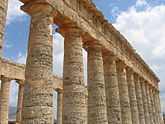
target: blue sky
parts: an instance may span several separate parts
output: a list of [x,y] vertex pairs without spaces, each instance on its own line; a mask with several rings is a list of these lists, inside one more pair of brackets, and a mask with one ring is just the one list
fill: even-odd
[[[137,51],[148,64],[161,79],[160,87],[161,91],[161,97],[162,109],[165,113],[165,76],[164,78],[165,72],[165,42],[164,44],[165,37],[164,33],[165,29],[165,0],[92,0],[96,5],[103,13],[108,20],[121,32]],[[28,15],[19,10],[19,6],[22,4],[17,0],[9,0],[9,8],[7,17],[7,21],[4,44],[3,56],[10,59],[21,63],[25,63],[27,45],[29,30],[29,23],[30,19]],[[54,73],[58,75],[62,75],[63,43],[63,38],[59,33],[54,32]],[[16,106],[18,87],[14,82],[11,86],[10,105],[12,106]],[[86,73],[86,52],[82,52],[84,53],[84,68]]]

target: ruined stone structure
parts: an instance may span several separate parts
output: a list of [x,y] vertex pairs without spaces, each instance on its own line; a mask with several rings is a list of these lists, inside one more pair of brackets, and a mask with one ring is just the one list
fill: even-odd
[[[17,118],[16,120],[18,124],[53,124],[53,93],[56,89],[58,93],[58,124],[141,124],[163,124],[163,117],[161,112],[161,108],[159,94],[159,86],[158,88],[159,79],[149,67],[141,58],[127,41],[108,21],[104,19],[103,15],[95,6],[91,0],[20,0],[24,5],[20,8],[31,17],[27,59],[26,66],[6,59],[1,56],[0,61],[1,68],[0,71],[1,80],[0,105],[0,124],[8,124],[9,87],[11,80],[15,80],[19,85],[19,90],[17,112]],[[53,47],[53,38],[52,29],[53,24],[59,25],[57,30],[64,38],[64,66],[63,79],[53,75],[53,57],[52,53]],[[1,54],[3,42],[8,0],[1,0],[0,5],[0,54]],[[83,61],[82,52],[82,47],[88,52],[88,86],[85,86],[84,81]]]

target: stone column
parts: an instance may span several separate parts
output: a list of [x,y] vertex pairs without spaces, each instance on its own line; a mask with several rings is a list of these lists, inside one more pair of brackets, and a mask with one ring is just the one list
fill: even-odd
[[1,0],[0,5],[0,56],[2,56],[2,51],[4,36],[5,29],[6,19],[8,5],[8,0]]
[[53,9],[50,5],[46,4],[39,4],[31,3],[35,1],[30,1],[32,2],[29,2],[25,5],[21,7],[22,10],[28,13],[31,17],[30,32],[28,44],[28,51],[26,65],[25,75],[25,79],[23,99],[22,121],[21,123],[24,124],[52,124],[54,123],[53,114],[53,91],[54,91],[52,86],[53,80],[53,74],[52,76],[53,70],[53,26],[52,28],[53,20],[52,13]]
[[22,120],[22,108],[23,98],[23,94],[24,88],[23,81],[17,81],[19,84],[18,98],[17,105],[17,110],[16,119],[16,123],[20,124]]
[[2,82],[1,84],[2,80],[1,82],[1,75],[0,78],[0,100],[1,98],[1,86]]
[[155,112],[156,120],[157,124],[159,124],[159,120],[158,109],[158,103],[156,95],[156,89],[154,87],[153,92],[153,98],[154,102]]
[[161,111],[161,105],[160,100],[159,91],[156,92],[156,97],[158,102],[157,107],[158,105],[158,113],[159,115],[158,114],[159,120],[159,124],[164,124],[163,113]]
[[117,75],[116,65],[116,61],[115,57],[107,55],[104,55],[104,74],[105,82],[106,96],[107,106],[108,120],[108,124],[122,124],[121,115],[120,101],[119,94],[118,84]]
[[156,124],[157,124],[156,119],[156,113],[154,104],[154,100],[153,91],[153,87],[151,85],[150,89],[150,93],[151,101],[152,110],[153,118],[153,123]]
[[121,62],[117,62],[117,75],[119,88],[120,102],[121,108],[122,124],[132,124],[131,114],[130,103],[129,99],[128,86],[127,79],[126,70],[126,66],[123,62],[119,61]]
[[88,50],[88,124],[108,124],[107,112],[106,105],[105,88],[104,78],[103,63],[102,53],[101,46],[96,44],[93,41],[93,45],[92,43],[88,44],[87,48]]
[[146,84],[146,88],[147,100],[149,109],[150,123],[153,124],[154,123],[153,119],[152,108],[151,100],[149,88],[149,84]]
[[82,52],[83,44],[81,34],[81,29],[75,26],[70,25],[66,25],[63,27],[61,27],[56,30],[61,33],[64,37],[65,38],[64,43],[64,62],[63,81],[63,103],[62,107],[63,111],[62,116],[63,124],[87,124],[87,109],[86,92],[86,88],[84,84],[84,79],[83,60],[83,56]]
[[1,88],[1,92],[0,107],[0,124],[8,124],[8,120],[9,108],[9,102],[10,88],[10,83],[11,79],[10,78],[2,77],[1,80],[2,81],[1,86],[2,84]]
[[149,108],[148,107],[147,96],[145,87],[146,83],[145,85],[145,80],[142,79],[140,80],[141,84],[142,97],[143,101],[144,112],[145,120],[145,124],[152,124],[150,123],[150,119],[149,116],[150,118],[149,113]]
[[130,69],[132,68],[127,68],[127,78],[128,86],[129,96],[130,102],[131,112],[132,124],[140,124],[139,121],[139,116],[138,112],[137,101],[135,87],[135,83],[133,74],[134,72]]
[[145,124],[145,118],[144,113],[143,102],[141,88],[139,77],[137,74],[134,74],[135,86],[136,95],[138,108],[139,116],[139,120],[140,124]]
[[58,101],[57,110],[57,124],[62,124],[62,100],[63,96],[62,91],[58,91],[58,98],[57,103]]

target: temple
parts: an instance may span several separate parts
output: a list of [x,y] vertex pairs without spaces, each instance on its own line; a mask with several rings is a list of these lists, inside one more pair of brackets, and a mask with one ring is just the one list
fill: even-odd
[[[160,80],[129,43],[114,27],[114,26],[107,21],[91,0],[20,0],[23,4],[20,11],[24,11],[31,17],[30,24],[30,30],[28,44],[28,49],[26,65],[24,65],[14,62],[3,57],[2,53],[4,36],[8,4],[8,0],[1,0],[0,5],[0,67],[1,86],[0,95],[0,124],[8,124],[9,104],[9,97],[10,81],[15,80],[19,85],[19,89],[16,122],[18,124],[54,124],[53,109],[53,92],[58,91],[57,124],[164,124],[160,101],[158,84]],[[58,27],[56,31],[64,37],[64,57],[63,76],[62,78],[58,77],[53,74],[53,26],[55,23]],[[84,83],[83,59],[82,50],[84,48],[88,54],[87,71],[88,78],[87,83],[87,87]]]

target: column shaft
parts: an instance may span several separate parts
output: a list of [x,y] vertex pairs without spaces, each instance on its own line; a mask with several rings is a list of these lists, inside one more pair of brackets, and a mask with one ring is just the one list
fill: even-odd
[[135,88],[135,84],[133,75],[133,71],[129,69],[127,69],[127,78],[128,86],[129,96],[130,102],[131,112],[132,124],[139,124],[139,117],[137,104],[136,93]]
[[[25,88],[23,96],[23,101],[22,120],[22,124],[52,124],[54,123],[53,114],[53,87],[52,89],[53,77],[52,73],[53,71],[53,33],[53,29],[52,25],[53,23],[53,19],[51,13],[53,9],[47,4],[41,4],[28,3],[28,4],[23,6],[22,9],[31,15],[30,33],[29,37],[28,46],[28,50],[26,66],[25,75],[25,82],[24,86]],[[35,1],[30,1],[33,2]]]
[[8,0],[1,0],[0,5],[0,56],[2,56],[2,51],[4,36],[5,29],[6,19],[8,5]]
[[58,92],[58,99],[57,103],[58,101],[58,105],[57,108],[58,106],[57,111],[57,124],[62,124],[62,99],[63,95],[62,92]]
[[4,77],[2,77],[1,82],[2,80],[1,87],[1,92],[0,107],[0,124],[8,124],[8,120],[9,108],[9,102],[10,88],[10,81],[12,80]]
[[154,123],[152,111],[152,107],[150,93],[149,88],[149,84],[147,84],[146,87],[147,100],[149,109],[150,123],[153,124]]
[[145,124],[145,118],[144,113],[143,102],[141,89],[139,77],[140,76],[134,75],[135,82],[135,86],[137,101],[139,116],[139,120],[140,124]]
[[120,98],[121,112],[122,120],[122,124],[132,124],[131,114],[130,103],[129,99],[128,86],[126,74],[126,66],[121,62],[117,62],[117,75],[118,79],[119,91]]
[[107,106],[108,120],[108,124],[122,124],[121,118],[121,114],[120,101],[119,95],[118,82],[117,77],[116,64],[115,60],[112,59],[114,58],[108,58],[104,57],[104,76],[105,80],[106,96]]
[[19,88],[18,97],[17,108],[16,121],[18,124],[20,124],[22,120],[22,109],[23,97],[24,85],[23,84],[19,84]]
[[105,88],[104,80],[103,63],[102,52],[100,46],[95,45],[91,46],[93,45],[89,46],[88,53],[88,123],[91,124],[108,124],[107,113],[106,105]]
[[144,81],[145,80],[141,81],[141,86],[142,96],[143,102],[144,112],[145,120],[145,124],[151,124],[150,121],[149,116],[150,118],[149,114],[149,110],[148,106],[147,97],[145,86],[146,85]]
[[157,124],[159,124],[159,120],[158,111],[158,104],[156,96],[156,89],[153,89],[153,98],[154,102],[155,112],[156,120]]
[[62,118],[62,123],[65,124],[87,124],[87,113],[86,88],[84,84],[84,75],[83,64],[83,60],[82,47],[83,49],[82,43],[83,45],[82,38],[80,33],[80,29],[77,27],[73,27],[69,25],[67,26],[58,28],[58,30],[57,31],[61,33],[64,37],[65,38],[64,43],[64,62],[63,81],[63,98],[62,111],[63,109]]
[[156,119],[156,114],[154,102],[154,98],[153,91],[153,87],[150,87],[151,103],[152,107],[153,120],[154,124],[157,124]]
[[[0,101],[1,99],[1,88],[2,82],[0,77],[0,79]],[[1,111],[1,110],[0,109],[0,111]]]

